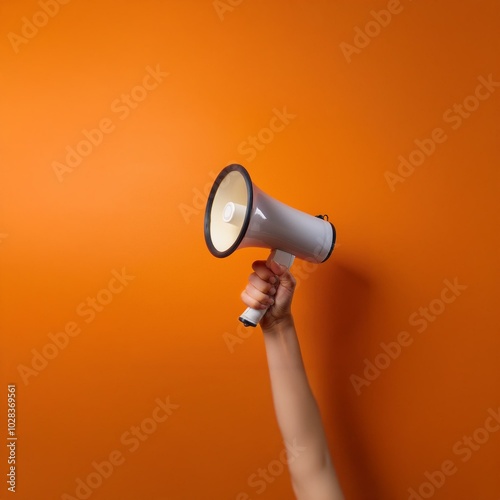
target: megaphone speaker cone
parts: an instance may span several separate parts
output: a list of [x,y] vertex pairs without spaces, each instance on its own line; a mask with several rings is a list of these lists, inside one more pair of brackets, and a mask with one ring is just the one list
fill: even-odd
[[229,256],[238,248],[244,237],[250,222],[253,199],[253,186],[249,173],[242,165],[232,164],[223,169],[215,180],[209,195],[205,212],[204,233],[206,243],[211,253],[215,256],[221,258]]

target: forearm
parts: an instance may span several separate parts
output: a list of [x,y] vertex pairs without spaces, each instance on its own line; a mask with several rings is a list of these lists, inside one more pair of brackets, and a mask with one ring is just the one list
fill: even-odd
[[307,378],[291,312],[291,304],[296,283],[294,278],[284,266],[280,266],[270,258],[267,262],[257,261],[253,263],[254,273],[250,275],[249,282],[242,294],[242,299],[249,307],[269,309],[260,322],[263,331],[275,410],[279,427],[287,448],[288,464],[294,491],[298,500],[339,500],[343,498],[330,457],[326,438],[319,411]]
[[263,331],[268,362],[274,404],[278,422],[284,441],[289,444],[296,440],[297,446],[305,448],[299,457],[290,464],[290,472],[297,479],[304,474],[308,474],[329,465],[330,460],[327,443],[318,407],[310,387],[304,367],[299,344],[292,317],[272,328]]

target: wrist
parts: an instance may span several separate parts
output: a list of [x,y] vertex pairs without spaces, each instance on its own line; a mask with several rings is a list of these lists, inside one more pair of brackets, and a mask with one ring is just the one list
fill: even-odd
[[290,313],[278,319],[274,319],[273,321],[268,324],[261,325],[264,334],[272,334],[294,328],[294,321],[293,317],[291,313]]

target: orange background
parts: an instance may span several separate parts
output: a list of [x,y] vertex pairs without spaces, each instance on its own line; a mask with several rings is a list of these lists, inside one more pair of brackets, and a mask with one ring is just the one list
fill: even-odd
[[[492,432],[467,461],[454,451],[457,442],[484,426],[489,411],[500,407],[498,288],[499,88],[454,130],[442,114],[474,93],[480,76],[500,82],[498,1],[437,2],[401,0],[399,13],[347,61],[339,44],[349,43],[388,2],[233,0],[219,16],[212,1],[70,1],[15,50],[8,33],[21,34],[24,16],[29,22],[42,7],[37,1],[2,1],[0,5],[2,213],[1,246],[2,415],[6,415],[6,383],[17,383],[17,498],[53,500],[76,494],[77,478],[84,479],[116,450],[125,460],[92,492],[91,499],[217,499],[293,497],[286,471],[260,489],[247,483],[251,476],[275,461],[284,447],[276,424],[260,330],[242,330],[236,319],[244,307],[239,298],[254,260],[268,256],[264,249],[246,249],[222,260],[209,254],[203,239],[203,207],[214,176],[229,163],[243,163],[258,186],[281,201],[311,214],[328,213],[338,232],[338,245],[329,261],[316,269],[295,263],[301,277],[293,307],[308,374],[321,409],[339,479],[348,499],[405,499],[448,459],[457,468],[431,496],[442,499],[497,499],[500,495],[499,462],[500,432]],[[436,127],[444,130],[448,139],[392,191],[384,173],[397,173],[398,155],[408,158],[418,139],[428,138]],[[52,164],[65,161],[67,145],[74,147],[105,118],[114,127],[79,165],[58,180]],[[401,331],[407,331],[414,342],[357,393],[353,381]],[[122,441],[123,435],[153,415],[157,397],[180,406],[133,452]],[[135,278],[87,323],[78,306],[107,287],[113,272],[124,269]],[[34,349],[39,353],[72,320],[82,329],[37,375],[21,376],[22,367],[31,367]],[[408,317],[441,296],[445,279],[468,287],[419,333]],[[170,73],[154,88],[132,109],[117,111],[116,101],[142,83],[149,67]],[[267,128],[276,108],[296,116],[254,155],[246,151],[248,138]],[[224,338],[241,339],[230,350]],[[1,477],[7,472],[6,448]]]

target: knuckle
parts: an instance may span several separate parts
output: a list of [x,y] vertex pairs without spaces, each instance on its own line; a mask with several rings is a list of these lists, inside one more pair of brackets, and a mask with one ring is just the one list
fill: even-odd
[[259,260],[257,260],[252,263],[252,268],[255,272],[258,269],[262,268],[263,264],[263,261]]

